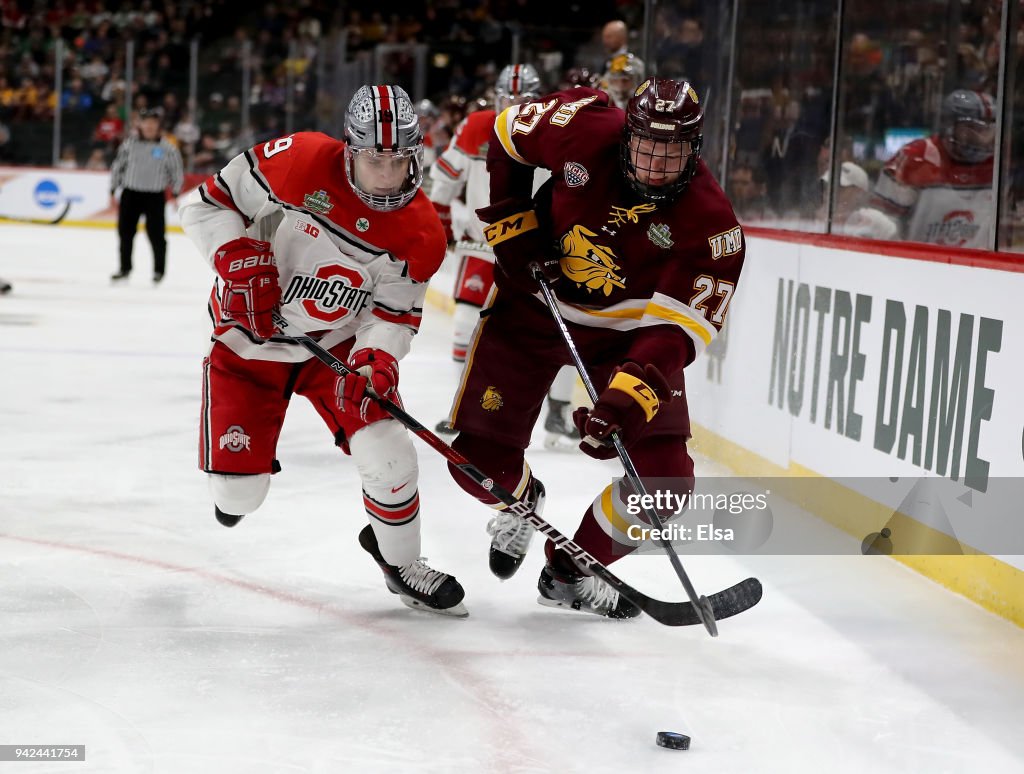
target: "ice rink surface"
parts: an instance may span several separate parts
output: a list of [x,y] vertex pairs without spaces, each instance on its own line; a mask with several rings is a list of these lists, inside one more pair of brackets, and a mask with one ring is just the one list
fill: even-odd
[[[285,426],[278,454],[283,466],[262,509],[231,530],[216,524],[196,457],[201,365],[210,327],[205,308],[211,274],[186,238],[171,234],[167,279],[154,288],[148,243],[137,237],[135,273],[126,287],[110,287],[117,242],[113,230],[0,226],[0,276],[14,282],[14,294],[0,298],[0,744],[86,745],[85,763],[0,763],[0,771],[63,772],[620,772],[1024,772],[1024,632],[885,557],[692,557],[685,562],[697,589],[706,594],[755,574],[765,586],[761,605],[721,624],[717,640],[698,627],[670,629],[645,618],[620,623],[541,607],[534,602],[542,555],[538,540],[516,578],[501,584],[486,569],[488,511],[453,486],[440,456],[419,442],[425,556],[464,583],[470,618],[459,620],[408,610],[386,591],[380,571],[355,541],[364,521],[357,475],[308,404],[296,398]],[[431,310],[401,374],[406,408],[430,427],[445,415],[454,382],[447,317]],[[546,518],[571,535],[582,511],[618,467],[538,448],[528,458],[550,493]],[[638,556],[617,563],[615,572],[654,597],[685,598],[664,556]],[[653,745],[658,729],[690,734],[690,751],[667,751]],[[698,475],[716,469],[698,459]]]

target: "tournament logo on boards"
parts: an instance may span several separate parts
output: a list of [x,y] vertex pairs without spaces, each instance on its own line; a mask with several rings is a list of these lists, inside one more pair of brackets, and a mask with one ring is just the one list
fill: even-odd
[[228,427],[225,433],[220,436],[219,443],[220,450],[226,449],[231,452],[237,453],[243,450],[250,451],[251,438],[240,425],[233,425]]
[[367,278],[356,269],[336,264],[318,267],[313,274],[298,273],[293,276],[282,294],[282,306],[296,301],[310,318],[327,323],[334,323],[349,315],[357,315],[369,305],[373,289],[364,289],[364,285],[369,284]]
[[503,399],[499,391],[494,386],[488,386],[485,391],[481,399],[481,404],[484,410],[493,412],[499,410],[503,405]]
[[577,162],[565,162],[563,170],[564,178],[568,186],[572,188],[581,186],[589,181],[589,174],[585,167]]
[[325,190],[322,189],[312,193],[305,194],[303,198],[304,206],[309,210],[321,214],[327,214],[333,208],[334,204],[330,202],[329,197]]

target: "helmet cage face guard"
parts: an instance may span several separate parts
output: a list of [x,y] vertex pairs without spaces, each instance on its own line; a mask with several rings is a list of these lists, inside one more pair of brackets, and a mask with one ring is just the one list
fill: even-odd
[[[347,180],[355,193],[371,210],[386,211],[398,209],[412,201],[420,187],[423,177],[422,148],[422,134],[417,113],[409,96],[401,87],[390,85],[361,86],[349,103],[345,120],[345,168]],[[409,168],[402,185],[395,191],[383,194],[364,189],[360,185],[356,167],[356,158],[367,158],[371,160],[385,156],[388,160],[410,158]]]
[[[638,87],[626,108],[626,116],[620,148],[620,159],[622,171],[633,190],[644,199],[653,202],[671,202],[683,193],[696,172],[703,142],[702,132],[703,109],[699,104],[697,95],[687,81],[677,82],[669,79],[651,78]],[[688,144],[689,154],[684,147],[680,156],[685,158],[679,176],[670,182],[659,184],[644,183],[638,177],[638,172],[654,172],[674,173],[681,163],[668,153],[670,144]],[[637,147],[643,139],[653,141],[652,154],[639,154]],[[650,163],[658,156],[665,158],[662,169],[651,169],[646,162],[646,156],[651,156]]]
[[[379,152],[374,148],[357,148],[346,144],[345,155],[345,169],[348,182],[360,200],[372,209],[379,211],[392,211],[405,206],[414,198],[422,183],[423,175],[423,152],[422,145],[411,148],[404,148],[397,151],[387,151]],[[374,193],[359,186],[356,164],[357,158],[366,158],[371,164],[376,159],[410,159],[408,170],[399,189],[393,192],[382,194]]]
[[994,102],[990,95],[959,88],[944,99],[941,112],[942,131],[940,136],[947,151],[955,160],[971,164],[984,162],[993,157],[995,146],[995,117]]

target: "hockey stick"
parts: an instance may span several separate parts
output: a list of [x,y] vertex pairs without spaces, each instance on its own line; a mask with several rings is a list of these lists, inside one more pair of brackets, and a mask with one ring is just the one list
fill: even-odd
[[9,222],[44,225],[57,225],[65,218],[69,211],[71,206],[71,201],[66,201],[64,207],[60,213],[52,219],[37,218],[0,215],[0,221],[5,222]]
[[[556,546],[567,552],[576,563],[620,593],[659,623],[670,626],[686,626],[702,623],[702,617],[690,602],[667,602],[651,598],[621,580],[595,558],[560,532],[556,528],[534,512],[529,505],[501,486],[391,400],[375,398],[380,406],[391,416],[437,451],[472,481],[507,505],[509,510],[527,521],[538,531],[555,542]],[[754,578],[749,579],[711,596],[710,601],[716,619],[724,619],[742,612],[758,603],[762,592],[760,583]],[[295,342],[303,346],[317,359],[342,377],[355,373],[346,364],[307,335],[286,333],[291,326],[282,315],[275,313],[273,317],[275,325]]]
[[[709,599],[697,594],[672,544],[664,535],[664,524],[654,508],[644,505],[651,500],[618,432],[610,433],[612,443],[621,461],[627,478],[635,493],[640,495],[640,504],[651,525],[657,530],[658,542],[667,555],[691,603],[711,637],[717,636],[717,627],[715,621],[715,612]],[[596,403],[599,397],[555,300],[550,283],[537,263],[531,263],[530,270],[540,287],[545,303],[553,317],[592,402]]]

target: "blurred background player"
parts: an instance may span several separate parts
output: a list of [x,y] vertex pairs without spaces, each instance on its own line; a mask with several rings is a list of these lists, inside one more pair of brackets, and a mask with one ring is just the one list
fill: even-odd
[[630,53],[622,53],[612,58],[602,79],[601,88],[608,93],[613,104],[623,110],[644,78],[645,69],[642,60]]
[[[231,528],[263,503],[278,465],[275,449],[292,393],[306,396],[329,428],[338,446],[353,457],[362,481],[363,503],[370,523],[359,533],[359,542],[383,570],[388,588],[409,605],[452,615],[465,615],[462,586],[454,578],[421,562],[417,457],[409,433],[372,399],[374,395],[398,401],[399,360],[406,355],[419,326],[426,285],[445,257],[444,231],[422,191],[422,137],[414,108],[405,91],[394,85],[361,86],[346,109],[344,143],[319,133],[301,132],[260,144],[238,156],[191,194],[181,212],[183,228],[218,274],[209,309],[216,326],[209,354],[204,363],[200,464],[208,476],[218,522]],[[278,308],[294,328],[309,334],[359,374],[340,377],[286,336],[280,336],[271,316]]]
[[[484,239],[483,225],[474,212],[489,203],[489,177],[486,165],[487,150],[493,130],[496,113],[494,109],[484,107],[470,113],[459,125],[452,140],[430,170],[431,185],[429,195],[445,227],[449,243],[454,244],[454,256],[458,266],[454,290],[455,312],[452,356],[457,365],[465,362],[470,339],[482,308],[493,286],[494,254]],[[552,449],[574,449],[579,437],[571,419],[571,403],[576,377],[573,368],[565,368],[553,383],[548,399],[548,414],[545,424],[545,445]],[[516,64],[503,67],[494,86],[497,112],[538,98],[542,92],[540,78],[535,67],[529,64]],[[436,426],[437,433],[448,434],[455,432],[447,419]],[[536,175],[535,186],[547,180],[548,172]]]
[[936,134],[907,143],[886,163],[876,183],[869,207],[856,211],[846,222],[847,231],[884,239],[902,239],[957,247],[986,248],[991,244],[995,208],[991,191],[996,127],[996,106],[990,94],[958,88],[944,98],[940,116],[940,129]]
[[[609,435],[617,430],[641,476],[673,478],[684,491],[691,489],[695,468],[685,446],[690,434],[683,371],[719,334],[745,257],[743,235],[729,202],[700,156],[704,113],[698,95],[688,82],[652,77],[630,101],[625,112],[608,105],[608,95],[583,87],[547,96],[552,105],[540,116],[533,107],[512,106],[498,117],[488,154],[492,205],[478,211],[498,263],[495,292],[477,329],[451,417],[459,434],[452,446],[539,511],[545,491],[523,456],[551,379],[571,358],[528,269],[535,260],[544,265],[571,333],[600,395],[592,409],[578,408],[573,417],[583,436],[579,449],[598,460],[615,458]],[[586,574],[549,540],[544,547],[547,561],[538,581],[541,603],[617,618],[637,616],[640,610],[601,581]],[[642,516],[631,514],[621,482],[613,480],[587,507],[572,540],[604,564],[610,564],[639,547],[629,535],[631,525],[647,526]],[[454,468],[449,468],[459,485],[496,510],[501,529],[491,531],[491,571],[504,579],[515,573],[525,556],[533,528]],[[532,194],[534,167],[551,170],[553,177],[537,194]]]
[[423,165],[425,170],[429,169],[436,159],[439,149],[435,143],[434,128],[440,116],[440,112],[430,99],[422,99],[416,105],[416,112],[420,127],[420,131],[423,138]]
[[110,190],[112,199],[118,208],[119,271],[110,278],[115,282],[126,280],[131,274],[133,243],[140,217],[145,216],[146,231],[153,253],[153,281],[158,284],[164,277],[166,261],[165,212],[167,188],[176,197],[180,194],[184,179],[182,158],[175,144],[169,138],[162,136],[161,123],[164,113],[159,107],[140,111],[137,131],[120,146],[111,168]]

